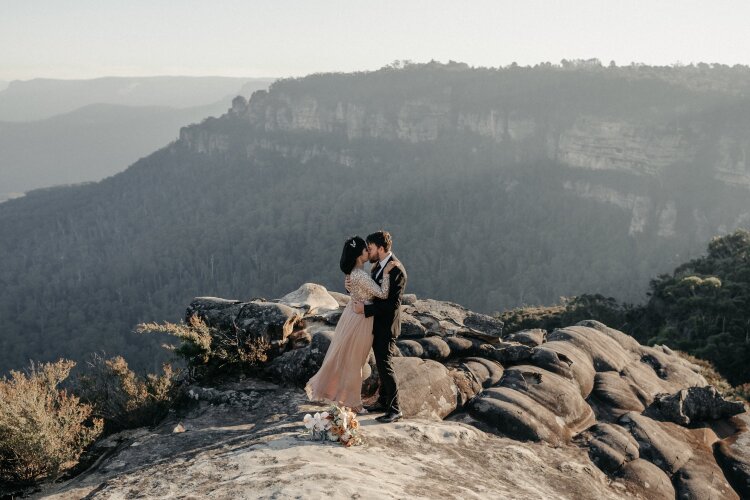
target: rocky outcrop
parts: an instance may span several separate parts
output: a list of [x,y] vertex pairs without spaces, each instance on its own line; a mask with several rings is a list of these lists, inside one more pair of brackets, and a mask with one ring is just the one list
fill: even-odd
[[[456,304],[412,297],[401,308],[416,335],[398,340],[399,355],[393,360],[406,420],[394,426],[376,426],[371,414],[362,418],[368,446],[361,453],[373,462],[420,451],[413,463],[436,460],[426,496],[442,496],[457,493],[455,481],[441,482],[447,468],[440,457],[461,458],[461,475],[474,477],[461,490],[461,496],[555,497],[560,498],[701,498],[734,499],[746,497],[750,488],[749,417],[740,403],[725,400],[700,376],[699,369],[664,346],[646,347],[619,331],[590,320],[550,332],[535,329],[503,336],[501,322],[488,316],[477,315]],[[232,464],[240,457],[256,468],[266,460],[276,461],[278,482],[242,482],[280,496],[296,494],[292,470],[300,467],[313,474],[319,453],[329,457],[326,445],[310,443],[299,437],[302,414],[322,407],[305,401],[301,387],[317,371],[334,336],[336,322],[347,301],[346,295],[332,294],[319,285],[307,284],[278,300],[241,302],[210,298],[195,299],[186,314],[198,314],[216,328],[243,328],[277,340],[277,349],[263,370],[268,381],[245,379],[215,387],[189,387],[188,396],[200,408],[182,416],[178,427],[174,418],[158,430],[122,435],[110,457],[84,475],[57,489],[61,498],[96,490],[115,497],[124,488],[134,493],[175,483],[187,466],[194,475],[200,466],[195,457],[202,456],[212,476],[227,478],[212,485],[235,496],[242,496],[237,473],[222,461],[220,449],[232,449]],[[533,485],[518,480],[543,456],[568,477],[583,481],[583,488],[563,480],[551,491],[544,490],[550,468],[537,466]],[[373,354],[363,369],[362,398],[373,397],[379,388]],[[346,485],[356,476],[360,492],[370,477],[351,464],[347,452],[333,462],[348,469]],[[394,494],[415,496],[402,472],[392,486]],[[324,475],[332,491],[341,491],[341,480]],[[140,453],[140,444],[165,458],[158,460]],[[308,446],[322,447],[307,458]],[[172,428],[180,430],[180,438],[170,435]],[[193,458],[177,459],[184,452]]]

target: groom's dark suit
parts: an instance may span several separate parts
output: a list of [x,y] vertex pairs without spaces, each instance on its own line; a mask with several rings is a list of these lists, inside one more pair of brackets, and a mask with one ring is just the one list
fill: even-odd
[[[390,287],[388,297],[384,299],[373,298],[373,303],[364,306],[364,313],[366,317],[374,316],[373,331],[373,349],[381,384],[379,401],[389,413],[396,413],[400,412],[398,388],[392,362],[392,358],[397,350],[396,339],[400,334],[401,328],[401,321],[400,306],[407,280],[405,269],[400,263],[390,271]],[[378,284],[382,286],[383,276],[380,266],[376,264],[372,271],[372,277]],[[392,261],[394,255],[386,263]]]

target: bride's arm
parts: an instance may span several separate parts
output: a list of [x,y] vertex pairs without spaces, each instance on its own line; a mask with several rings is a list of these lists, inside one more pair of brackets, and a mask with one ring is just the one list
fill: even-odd
[[382,286],[380,286],[369,276],[365,272],[359,273],[359,272],[351,275],[351,279],[352,287],[357,286],[367,294],[377,298],[384,299],[388,297],[390,285],[390,276],[388,273],[384,273]]

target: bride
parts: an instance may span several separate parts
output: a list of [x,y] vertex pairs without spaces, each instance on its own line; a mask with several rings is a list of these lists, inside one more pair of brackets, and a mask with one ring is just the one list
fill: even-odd
[[361,397],[362,377],[362,369],[367,360],[373,341],[373,317],[369,317],[353,312],[353,302],[369,302],[375,297],[383,299],[387,298],[390,285],[389,272],[397,265],[392,261],[385,267],[382,286],[378,286],[364,268],[364,263],[370,261],[366,243],[359,235],[346,240],[340,262],[340,268],[345,275],[349,275],[351,299],[345,308],[336,326],[333,338],[320,369],[306,384],[305,390],[310,400],[341,404],[361,413],[363,409]]

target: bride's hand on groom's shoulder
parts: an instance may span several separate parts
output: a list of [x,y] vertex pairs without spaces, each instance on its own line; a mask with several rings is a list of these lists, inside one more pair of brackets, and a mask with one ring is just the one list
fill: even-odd
[[391,273],[389,272],[400,264],[400,262],[394,259],[387,264],[385,269],[384,272],[387,273]]

